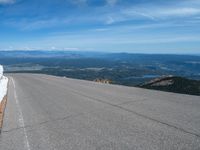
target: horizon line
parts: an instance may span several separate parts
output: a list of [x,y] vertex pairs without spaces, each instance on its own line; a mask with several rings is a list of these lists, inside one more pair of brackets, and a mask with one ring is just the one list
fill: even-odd
[[60,49],[54,50],[47,50],[43,49],[39,50],[40,49],[34,50],[29,50],[18,49],[14,50],[0,50],[0,52],[23,52],[21,51],[27,52],[31,52],[36,51],[41,52],[39,51],[46,52],[44,51],[49,52],[79,52],[84,53],[82,52],[93,53],[100,53],[113,54],[111,53],[117,54],[121,54],[119,53],[124,54],[122,53],[127,54],[140,54],[155,55],[200,55],[200,53],[169,53],[163,52],[165,53],[149,52],[137,52],[121,51],[109,51],[111,52],[106,51],[102,51],[88,50],[58,50]]

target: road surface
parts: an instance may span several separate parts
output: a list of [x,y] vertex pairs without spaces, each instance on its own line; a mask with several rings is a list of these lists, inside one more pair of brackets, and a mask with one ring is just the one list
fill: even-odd
[[44,75],[22,74],[10,74],[8,99],[0,141],[0,150],[200,150],[200,98],[196,96],[192,96],[163,92],[154,91],[130,87],[111,85],[79,80],[57,77]]

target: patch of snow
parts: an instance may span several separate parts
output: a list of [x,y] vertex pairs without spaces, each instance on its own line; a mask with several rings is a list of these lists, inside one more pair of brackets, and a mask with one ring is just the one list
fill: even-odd
[[0,65],[0,80],[3,75],[3,67],[4,66]]
[[8,78],[4,76],[3,75],[3,67],[4,66],[0,65],[0,103],[2,101],[7,92],[7,88]]
[[164,81],[158,82],[151,85],[152,86],[169,86],[175,83],[174,82],[173,80],[166,80]]

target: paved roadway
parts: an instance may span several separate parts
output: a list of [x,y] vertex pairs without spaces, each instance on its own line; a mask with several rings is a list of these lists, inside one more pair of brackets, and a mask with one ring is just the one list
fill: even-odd
[[154,91],[122,86],[108,85],[93,82],[42,75],[24,74],[10,74],[8,101],[5,114],[4,123],[0,140],[0,150],[200,150],[200,98],[196,96],[192,96]]

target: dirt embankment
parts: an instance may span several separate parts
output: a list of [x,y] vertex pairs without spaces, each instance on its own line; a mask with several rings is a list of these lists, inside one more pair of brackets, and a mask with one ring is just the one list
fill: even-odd
[[[1,134],[2,125],[3,127],[3,122],[4,114],[7,102],[8,89],[7,92],[5,96],[4,96],[2,101],[0,101],[0,132]],[[10,83],[7,83],[7,90],[8,88],[8,84]],[[8,80],[8,82],[9,82],[9,81]]]
[[0,134],[1,132],[1,131],[3,123],[3,119],[6,105],[7,101],[7,94],[6,97],[5,95],[3,99],[0,103]]

